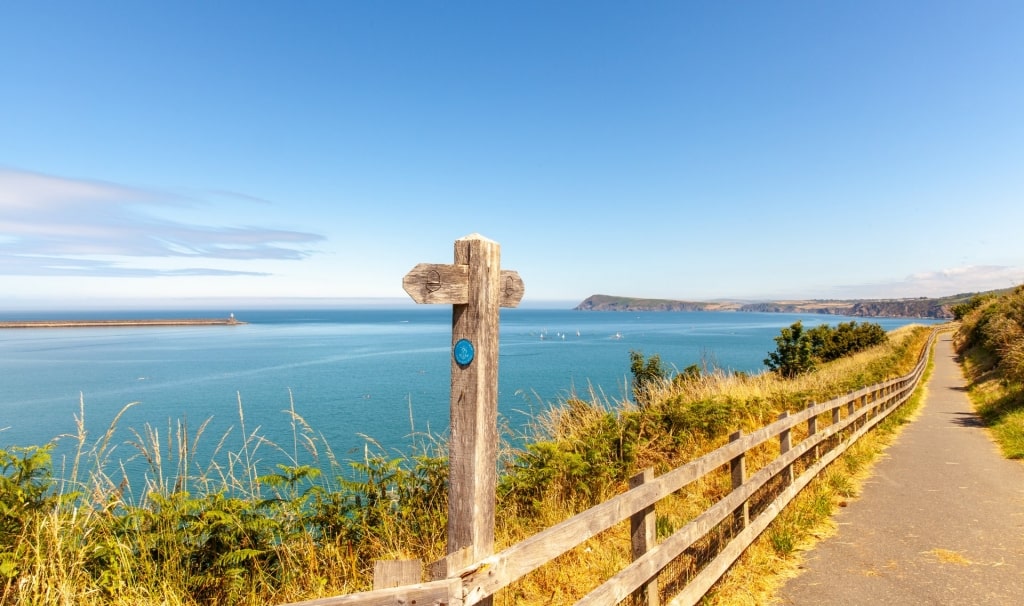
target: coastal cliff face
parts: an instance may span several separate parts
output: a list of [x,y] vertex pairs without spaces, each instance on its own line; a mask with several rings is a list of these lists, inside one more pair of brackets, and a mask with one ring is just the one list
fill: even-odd
[[849,315],[869,317],[893,316],[944,319],[950,319],[954,317],[949,305],[939,303],[933,300],[898,300],[894,301],[868,301],[855,303]]
[[585,311],[703,311],[707,309],[707,304],[682,301],[658,299],[647,299],[620,297],[601,295],[592,295],[573,309]]
[[738,311],[790,313],[802,312],[859,317],[889,317],[947,319],[954,318],[949,305],[939,303],[934,300],[878,300],[850,302],[830,302],[818,305],[813,302],[773,302],[746,304],[739,307]]
[[573,309],[584,311],[732,311],[786,313],[811,313],[860,317],[884,317],[952,319],[951,302],[946,299],[931,299],[855,300],[780,301],[752,303],[732,302],[698,302],[620,297],[593,294]]

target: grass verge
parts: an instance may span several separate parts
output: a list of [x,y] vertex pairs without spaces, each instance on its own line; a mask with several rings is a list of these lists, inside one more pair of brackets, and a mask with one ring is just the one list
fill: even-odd
[[1024,285],[1007,293],[974,298],[960,309],[962,320],[954,339],[966,376],[970,382],[968,393],[985,426],[989,428],[1007,458],[1024,459]]
[[998,372],[984,370],[987,365],[986,356],[974,350],[961,357],[965,374],[970,380],[968,394],[982,422],[990,431],[1005,457],[1011,459],[1024,459],[1024,385],[1007,379]]

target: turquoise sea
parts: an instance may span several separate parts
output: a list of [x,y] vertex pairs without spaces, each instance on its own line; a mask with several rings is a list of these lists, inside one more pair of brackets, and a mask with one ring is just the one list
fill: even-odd
[[[136,452],[127,442],[148,423],[166,439],[169,424],[184,418],[193,430],[209,418],[201,446],[210,451],[227,432],[226,449],[237,447],[243,438],[238,403],[241,399],[246,435],[255,431],[291,450],[290,397],[297,411],[341,459],[361,458],[367,436],[387,450],[407,450],[412,433],[444,434],[448,424],[451,308],[411,306],[407,308],[279,311],[232,310],[246,325],[201,327],[53,328],[0,330],[0,446],[42,444],[74,432],[81,399],[90,440],[98,439],[123,407],[137,401],[121,418],[112,442],[117,456],[128,458]],[[744,372],[759,372],[781,328],[801,319],[808,325],[864,319],[813,315],[705,312],[660,312],[626,313],[530,309],[502,309],[499,368],[499,410],[512,435],[520,433],[533,414],[574,394],[594,389],[612,401],[627,397],[630,350],[660,355],[665,364],[681,369],[696,362]],[[193,312],[37,313],[32,318],[227,317],[228,311],[197,310]],[[922,320],[875,319],[887,329]],[[72,441],[62,437],[56,448],[57,454],[70,452]],[[30,319],[24,314],[0,314],[0,319]]]

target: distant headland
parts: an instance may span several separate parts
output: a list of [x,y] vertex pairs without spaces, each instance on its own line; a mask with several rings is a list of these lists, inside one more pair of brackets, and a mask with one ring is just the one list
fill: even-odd
[[67,328],[90,327],[156,327],[179,326],[220,326],[241,325],[247,323],[237,320],[233,313],[227,318],[189,318],[167,319],[101,319],[79,320],[37,320],[15,321],[0,321],[0,329],[9,328]]
[[585,311],[624,311],[631,312],[654,311],[718,311],[804,313],[826,314],[859,317],[883,317],[953,319],[952,306],[966,301],[979,293],[967,293],[940,298],[837,300],[799,300],[756,302],[726,301],[699,302],[663,299],[650,299],[600,295],[590,296],[573,309]]

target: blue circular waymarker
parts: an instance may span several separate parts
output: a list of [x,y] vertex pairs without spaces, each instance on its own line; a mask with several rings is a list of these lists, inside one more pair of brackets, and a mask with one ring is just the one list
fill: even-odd
[[458,364],[464,366],[470,364],[474,358],[475,353],[472,343],[466,339],[460,339],[454,346],[453,352],[455,360]]

